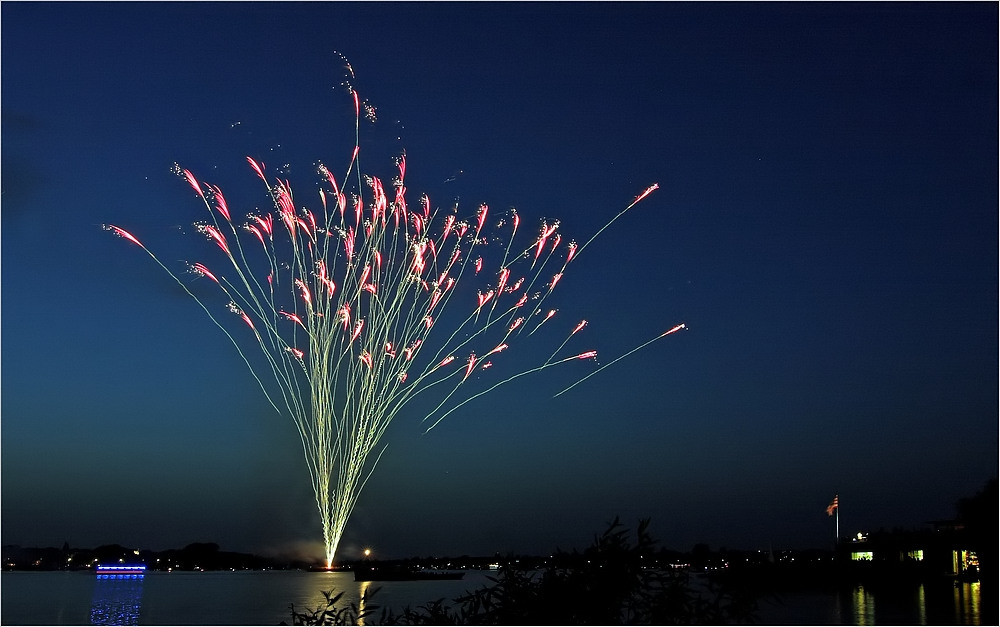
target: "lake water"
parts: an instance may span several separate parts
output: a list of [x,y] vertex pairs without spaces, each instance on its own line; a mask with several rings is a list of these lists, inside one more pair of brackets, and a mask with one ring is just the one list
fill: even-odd
[[[91,572],[4,572],[0,578],[0,622],[4,625],[80,625],[105,624],[174,625],[277,625],[283,621],[291,625],[289,603],[300,609],[314,608],[323,602],[322,590],[344,591],[344,602],[358,602],[364,587],[381,587],[373,602],[398,611],[408,605],[416,607],[437,599],[454,599],[463,593],[489,584],[487,571],[468,571],[464,580],[356,583],[351,573],[330,573],[287,571],[248,571],[240,572],[151,572],[140,580],[99,580]],[[790,594],[761,604],[759,623],[777,625],[903,625],[984,624],[980,583],[951,584],[947,582],[933,586],[925,585],[902,590],[873,592],[860,587],[852,590]],[[996,608],[986,612],[988,619],[996,620]],[[995,605],[996,594],[989,595]]]

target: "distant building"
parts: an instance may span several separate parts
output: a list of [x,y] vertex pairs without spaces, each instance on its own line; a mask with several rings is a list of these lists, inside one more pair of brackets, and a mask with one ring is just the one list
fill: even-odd
[[931,528],[917,531],[894,530],[890,532],[882,531],[871,534],[858,533],[855,537],[841,539],[837,547],[838,559],[856,562],[870,562],[883,565],[913,565],[931,573],[962,577],[978,576],[979,564],[978,557],[974,551],[970,550],[964,527],[959,521],[931,521]]

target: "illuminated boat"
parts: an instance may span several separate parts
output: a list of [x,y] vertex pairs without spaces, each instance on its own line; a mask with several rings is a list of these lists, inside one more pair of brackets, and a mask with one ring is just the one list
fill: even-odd
[[370,581],[404,581],[427,580],[461,580],[464,576],[464,571],[444,571],[406,568],[391,566],[356,566],[354,570],[354,579],[359,582]]
[[116,564],[112,565],[98,565],[96,568],[96,574],[98,579],[140,579],[144,578],[146,566],[141,564],[135,565]]

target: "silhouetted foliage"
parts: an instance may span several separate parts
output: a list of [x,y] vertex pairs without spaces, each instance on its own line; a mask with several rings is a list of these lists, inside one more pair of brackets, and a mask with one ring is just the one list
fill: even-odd
[[[524,566],[512,558],[502,564],[493,583],[456,599],[451,605],[436,599],[416,608],[407,607],[399,613],[383,610],[377,623],[391,625],[514,625],[727,624],[752,622],[757,608],[756,598],[739,595],[709,579],[692,578],[686,569],[649,566],[658,547],[648,532],[648,519],[639,523],[634,546],[620,521],[616,519],[603,534],[595,538],[593,545],[580,553],[558,553],[540,569]],[[351,621],[356,610],[353,606],[345,613],[337,614],[334,607],[341,595],[332,596],[326,592],[327,606],[308,614],[293,612],[293,625],[340,625]],[[371,611],[367,611],[365,622],[371,624]]]
[[356,625],[366,623],[371,615],[379,608],[370,604],[370,598],[379,588],[363,592],[360,601],[360,606],[353,603],[348,606],[338,607],[338,604],[344,593],[337,593],[322,591],[326,602],[312,610],[306,610],[301,612],[295,611],[294,604],[290,605],[292,620],[292,625],[300,626],[305,625]]

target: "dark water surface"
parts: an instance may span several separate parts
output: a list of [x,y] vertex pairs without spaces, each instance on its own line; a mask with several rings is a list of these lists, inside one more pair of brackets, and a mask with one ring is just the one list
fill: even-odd
[[[364,587],[381,587],[373,602],[398,611],[408,605],[417,607],[429,601],[454,598],[488,584],[489,572],[469,571],[463,580],[357,583],[351,574],[286,571],[246,571],[242,572],[151,572],[140,580],[99,580],[90,572],[4,572],[0,578],[0,621],[4,625],[79,625],[104,624],[175,625],[264,625],[291,624],[289,603],[303,609],[315,607],[323,602],[322,590],[345,591],[344,601],[357,603]],[[758,622],[767,625],[908,625],[983,624],[983,614],[995,620],[996,608],[984,612],[980,583],[944,583],[884,591],[869,590],[862,587],[828,592],[798,592],[762,602]],[[989,594],[990,602],[996,603],[996,594]]]

